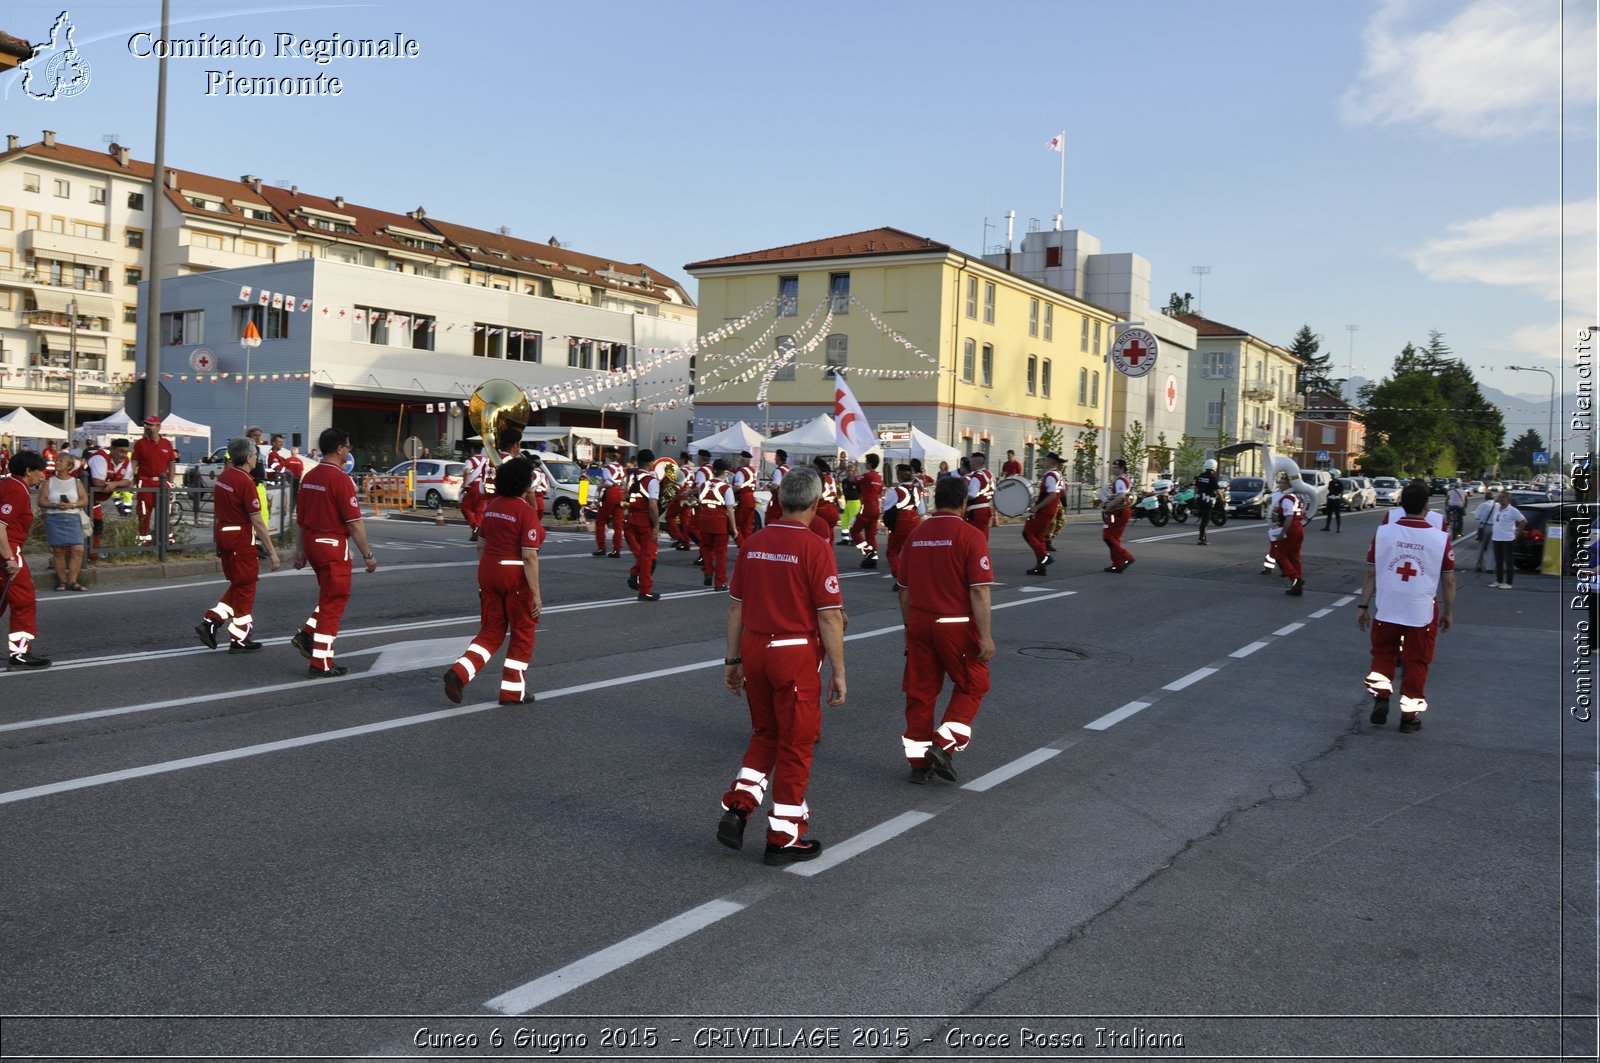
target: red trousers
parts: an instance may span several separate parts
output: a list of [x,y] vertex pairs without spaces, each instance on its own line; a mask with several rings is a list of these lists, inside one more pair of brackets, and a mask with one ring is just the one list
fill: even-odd
[[880,511],[876,505],[870,508],[864,504],[851,526],[850,537],[853,544],[863,548],[863,553],[876,553],[877,536]]
[[479,528],[486,506],[486,500],[480,482],[475,481],[462,495],[460,505],[463,517],[466,521],[469,527],[475,531]]
[[463,654],[450,668],[465,685],[471,682],[510,634],[502,670],[499,700],[504,703],[520,703],[526,693],[526,676],[534,646],[537,621],[532,615],[532,596],[521,560],[480,562],[479,570],[480,628]]
[[623,536],[623,526],[622,489],[618,486],[609,486],[604,489],[597,511],[595,531],[597,549],[604,550],[606,546],[606,537],[608,528],[612,535],[611,551],[620,552],[622,548]]
[[814,746],[820,735],[821,711],[821,686],[819,672],[824,653],[818,636],[776,636],[745,631],[741,642],[746,694],[752,723],[752,734],[737,777],[721,800],[724,808],[758,809],[770,785],[773,803],[768,819],[767,842],[782,845],[796,845],[807,830],[809,813],[805,798]]
[[653,592],[653,575],[657,554],[657,530],[649,521],[647,514],[640,518],[630,513],[625,526],[625,532],[628,549],[635,559],[630,569],[630,575],[637,576],[639,593],[648,594]]
[[1282,573],[1292,579],[1302,579],[1301,552],[1304,535],[1304,524],[1298,518],[1291,518],[1286,524],[1277,542],[1278,558]]
[[740,492],[736,498],[735,511],[735,520],[738,533],[738,538],[741,543],[748,540],[755,530],[756,507],[752,492]]
[[1025,523],[1023,531],[1023,538],[1033,550],[1037,564],[1043,565],[1048,555],[1048,544],[1052,523],[1059,508],[1059,498],[1054,498],[1036,511]]
[[992,504],[986,504],[976,507],[969,505],[965,519],[974,527],[981,531],[987,539],[989,535],[992,517]]
[[1397,664],[1403,662],[1400,707],[1402,712],[1421,712],[1426,710],[1425,685],[1434,652],[1438,629],[1436,604],[1434,621],[1424,627],[1408,627],[1374,619],[1371,625],[1371,671],[1366,679],[1368,690],[1376,696],[1387,697],[1393,693],[1392,683]]
[[712,576],[715,585],[720,588],[728,583],[727,571],[728,553],[730,537],[724,507],[713,508],[702,506],[698,535],[698,541],[702,558],[702,570],[705,575]]
[[675,500],[667,506],[664,517],[667,534],[675,543],[691,540],[695,538],[691,524],[693,514]]
[[141,476],[137,478],[136,509],[139,535],[147,537],[151,535],[152,516],[159,496],[155,490],[163,481],[159,478],[149,478]]
[[10,656],[28,652],[36,633],[36,591],[29,570],[23,562],[19,543],[15,555],[11,560],[11,569],[15,574],[11,579],[4,598],[4,603],[10,614],[8,649]]
[[828,541],[831,545],[836,539],[836,531],[840,518],[840,514],[836,505],[830,502],[819,502],[816,514],[828,527],[829,532]]
[[223,573],[230,583],[216,605],[205,612],[205,618],[217,625],[226,624],[232,642],[241,643],[247,640],[253,627],[253,603],[259,579],[258,559],[251,532],[236,531],[218,531],[221,536],[217,550]]
[[312,536],[305,541],[306,558],[316,576],[319,590],[318,604],[301,629],[312,639],[312,667],[325,672],[333,668],[333,646],[351,591],[351,565],[347,539]]
[[887,546],[891,574],[898,584],[900,574],[901,556],[905,543],[920,525],[921,517],[915,510],[901,509],[896,519],[894,528],[889,532]]
[[1112,566],[1119,568],[1123,567],[1134,558],[1122,545],[1121,538],[1131,519],[1131,510],[1127,507],[1103,517],[1105,524],[1102,537],[1109,549]]
[[[969,618],[942,618],[930,612],[912,609],[906,627],[906,654],[902,685],[906,696],[906,729],[902,739],[907,758],[914,767],[926,767],[925,753],[930,743],[937,741],[947,752],[963,750],[971,738],[971,725],[991,684],[988,663],[977,659],[980,646],[976,624]],[[937,729],[934,724],[935,705],[947,675],[953,683],[953,694]]]

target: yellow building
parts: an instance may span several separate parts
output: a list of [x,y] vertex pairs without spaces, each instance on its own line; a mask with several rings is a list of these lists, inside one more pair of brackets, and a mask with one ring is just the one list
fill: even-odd
[[[701,348],[696,361],[696,428],[701,435],[742,419],[766,435],[832,411],[834,369],[841,369],[880,434],[917,428],[964,451],[985,450],[997,469],[1009,448],[1032,473],[1039,418],[1047,415],[1062,429],[1065,454],[1086,424],[1102,425],[1107,405],[1104,357],[1117,315],[932,240],[890,227],[691,263],[685,267],[699,282]],[[757,406],[764,390],[767,408]]]

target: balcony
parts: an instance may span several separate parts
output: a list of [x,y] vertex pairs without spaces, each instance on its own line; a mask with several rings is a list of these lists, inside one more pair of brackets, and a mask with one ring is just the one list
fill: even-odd
[[1305,397],[1290,390],[1278,396],[1278,404],[1281,409],[1297,412],[1306,408]]
[[0,284],[13,285],[29,285],[49,288],[53,290],[73,290],[103,293],[111,291],[109,282],[96,279],[78,279],[71,276],[62,276],[59,281],[52,281],[49,269],[25,268],[12,268],[0,268]]
[[176,260],[178,264],[196,270],[230,269],[251,266],[271,265],[273,260],[232,251],[216,249],[192,245],[185,245],[177,248]]
[[107,240],[75,236],[38,229],[30,229],[20,232],[18,239],[18,247],[25,255],[31,253],[37,257],[92,264],[109,268],[117,259],[118,247]]
[[1275,387],[1263,380],[1257,380],[1246,382],[1243,388],[1243,394],[1246,399],[1268,402],[1276,401],[1277,395]]

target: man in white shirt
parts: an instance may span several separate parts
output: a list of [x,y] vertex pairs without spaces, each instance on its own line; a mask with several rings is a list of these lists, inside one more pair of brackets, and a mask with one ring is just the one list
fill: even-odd
[[1363,632],[1371,625],[1371,667],[1365,683],[1374,700],[1369,722],[1379,727],[1387,721],[1397,664],[1405,665],[1401,685],[1401,733],[1414,732],[1421,729],[1421,715],[1427,708],[1425,686],[1438,632],[1451,628],[1455,594],[1454,557],[1450,536],[1423,519],[1428,497],[1427,486],[1413,481],[1401,491],[1404,519],[1378,527],[1368,554],[1368,565],[1358,603],[1357,625]]
[[1496,500],[1492,497],[1486,497],[1475,510],[1474,517],[1477,522],[1476,535],[1479,547],[1474,571],[1481,574],[1484,570],[1483,563],[1485,554],[1489,547],[1492,531],[1491,516],[1496,508]]
[[1466,494],[1461,482],[1457,481],[1452,484],[1447,493],[1446,516],[1446,522],[1454,537],[1459,537],[1461,533],[1460,526],[1464,515]]
[[1495,510],[1490,514],[1496,581],[1489,586],[1500,589],[1512,589],[1514,572],[1513,551],[1518,534],[1528,526],[1525,518],[1511,503],[1510,492],[1502,491],[1496,501]]

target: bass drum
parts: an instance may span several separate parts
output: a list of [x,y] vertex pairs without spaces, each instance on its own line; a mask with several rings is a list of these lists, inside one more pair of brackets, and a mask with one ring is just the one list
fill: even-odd
[[1015,475],[1002,478],[996,486],[993,504],[994,510],[1002,516],[1012,518],[1018,517],[1027,512],[1032,499],[1033,491],[1029,481],[1025,477]]

